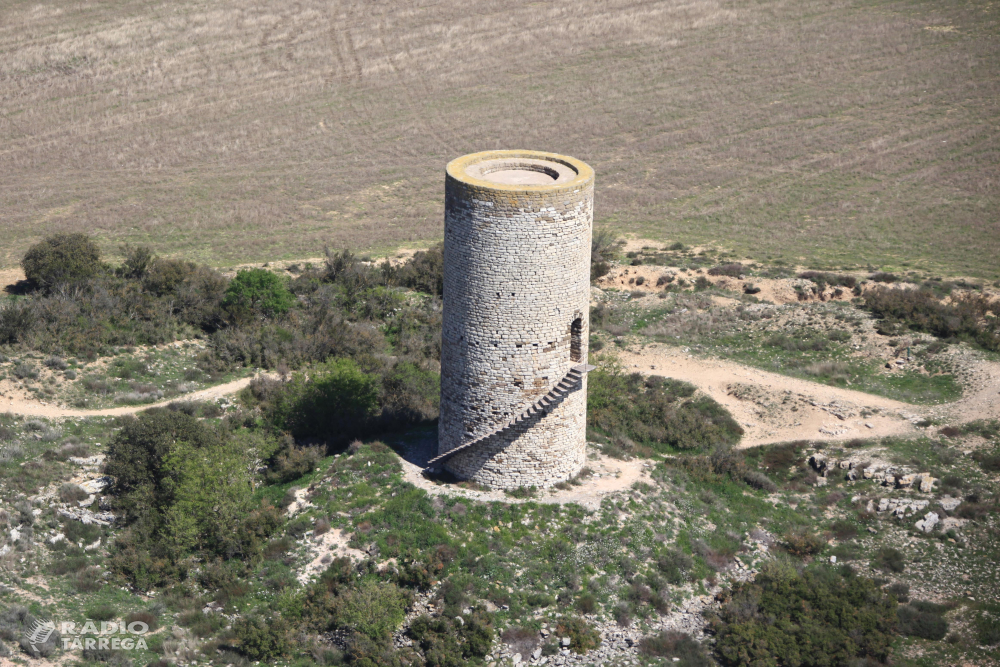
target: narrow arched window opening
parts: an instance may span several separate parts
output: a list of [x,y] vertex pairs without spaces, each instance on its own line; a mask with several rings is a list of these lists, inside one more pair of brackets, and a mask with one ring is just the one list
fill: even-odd
[[570,329],[571,338],[570,343],[570,350],[571,362],[582,362],[583,346],[583,342],[582,338],[583,332],[583,322],[581,317],[577,317],[572,323]]

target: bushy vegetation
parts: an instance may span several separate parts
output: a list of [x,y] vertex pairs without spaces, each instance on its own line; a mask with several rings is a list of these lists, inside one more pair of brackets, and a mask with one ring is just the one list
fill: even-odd
[[737,278],[741,277],[746,272],[746,268],[740,263],[729,263],[713,267],[708,270],[708,274],[714,276],[727,276]]
[[290,433],[298,437],[318,437],[333,447],[345,445],[356,438],[408,426],[436,418],[440,387],[439,375],[410,361],[390,362],[368,358],[367,373],[352,359],[334,358],[311,367],[307,372],[294,373],[288,381],[261,378],[254,380],[245,395],[247,402],[260,408],[268,424],[277,431]]
[[908,289],[876,288],[864,293],[864,307],[883,320],[879,328],[886,333],[895,333],[901,328],[930,333],[940,338],[964,340],[975,343],[985,349],[995,351],[1000,349],[1000,305],[983,294],[966,293],[954,296],[949,303],[942,302],[934,292],[928,289]]
[[592,234],[590,280],[595,280],[607,274],[610,270],[612,260],[621,247],[621,243],[613,232],[605,229],[596,231]]
[[13,605],[6,608],[0,608],[0,641],[0,658],[10,657],[11,651],[3,642],[8,642],[20,648],[24,653],[33,658],[47,658],[54,653],[59,643],[60,636],[58,631],[51,633],[44,642],[30,642],[28,636],[34,629],[38,618],[30,612],[28,608],[20,605]]
[[229,284],[222,302],[222,307],[235,317],[243,319],[257,317],[272,317],[285,314],[293,305],[294,297],[277,275],[264,269],[240,270]]
[[817,289],[821,292],[828,286],[839,287],[845,287],[851,289],[855,288],[857,284],[857,280],[854,276],[834,274],[815,271],[804,271],[797,276],[801,279],[807,279],[815,283]]
[[489,617],[481,614],[473,614],[459,623],[452,619],[443,617],[433,618],[425,615],[414,620],[409,629],[409,635],[418,642],[424,653],[426,664],[430,667],[459,667],[468,664],[470,660],[486,656],[492,644],[494,633]]
[[669,460],[668,465],[682,469],[698,479],[704,481],[714,481],[725,478],[744,483],[755,489],[771,492],[778,490],[776,484],[764,473],[756,469],[748,463],[743,453],[724,446],[718,446],[710,455],[686,456]]
[[438,243],[425,251],[419,251],[415,253],[411,260],[398,267],[395,279],[396,284],[430,295],[441,297],[444,291],[443,278],[443,244]]
[[110,566],[141,591],[184,577],[184,559],[193,554],[214,558],[239,559],[251,564],[260,553],[270,535],[282,524],[279,511],[254,493],[254,463],[269,459],[278,445],[251,431],[232,432],[208,425],[184,413],[156,409],[124,420],[108,448],[106,470],[113,480],[110,490],[115,511],[126,529],[117,539]]
[[645,637],[640,641],[639,648],[641,654],[650,657],[656,657],[671,658],[671,664],[681,667],[710,667],[714,664],[703,647],[689,635],[675,631],[663,631],[659,634]]
[[849,569],[812,568],[800,573],[791,568],[772,566],[759,573],[755,581],[736,585],[711,624],[717,635],[716,652],[721,664],[728,666],[792,664],[804,667],[826,665],[846,665],[859,658],[870,658],[882,663],[888,656],[896,623],[896,601],[869,579],[853,575]]
[[588,425],[611,437],[626,437],[647,445],[660,452],[702,450],[709,450],[719,445],[728,446],[738,442],[743,433],[742,429],[722,406],[708,396],[696,395],[694,386],[688,383],[656,376],[647,377],[637,373],[628,374],[616,363],[606,363],[588,376]]
[[981,645],[994,646],[1000,644],[1000,605],[994,603],[985,605],[983,609],[977,614],[975,622],[976,638]]
[[88,279],[98,273],[101,269],[99,248],[87,235],[77,234],[56,234],[30,247],[23,257],[21,264],[27,280],[38,288],[48,291],[58,287],[67,287],[77,282]]
[[922,601],[914,601],[909,604],[901,605],[897,610],[899,622],[898,630],[902,634],[932,640],[939,640],[944,639],[948,632],[949,623],[942,617],[947,608],[945,606]]
[[[290,282],[263,268],[240,271],[231,282],[213,269],[190,262],[157,257],[146,247],[123,248],[124,262],[115,269],[102,263],[96,245],[84,235],[54,236],[30,249],[24,260],[34,292],[0,310],[0,344],[93,358],[115,346],[157,345],[183,337],[211,336],[211,348],[201,363],[206,372],[239,365],[275,368],[282,362],[293,367],[339,355],[376,354],[391,351],[430,360],[439,357],[440,296],[442,289],[443,264],[440,246],[418,254],[400,266],[365,262],[347,251],[329,252],[324,266],[305,271]],[[398,288],[405,287],[432,294],[430,299],[408,299]]]

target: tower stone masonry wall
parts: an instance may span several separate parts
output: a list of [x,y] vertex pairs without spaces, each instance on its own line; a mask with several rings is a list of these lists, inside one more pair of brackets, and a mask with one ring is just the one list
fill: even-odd
[[[529,151],[495,151],[475,154],[456,159],[447,165],[444,249],[444,297],[439,455],[489,433],[545,395],[575,366],[586,362],[589,331],[590,268],[594,175],[590,166],[567,156]],[[586,431],[586,374],[580,385],[542,414],[531,417],[446,460],[445,469],[460,478],[473,480],[492,488],[547,487],[576,475],[585,463]]]

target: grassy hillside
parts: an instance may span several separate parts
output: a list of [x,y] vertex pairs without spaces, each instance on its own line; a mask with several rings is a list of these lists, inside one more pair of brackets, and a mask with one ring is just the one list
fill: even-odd
[[379,248],[437,238],[441,235],[443,169],[447,160],[470,151],[502,147],[530,147],[574,154],[598,169],[598,223],[660,239],[718,243],[755,257],[833,265],[909,266],[997,278],[997,135],[999,87],[996,4],[827,0],[738,2],[629,0],[535,3],[528,0],[414,3],[129,0],[111,5],[11,0],[0,28],[0,236],[0,265],[14,265],[29,244],[54,231],[93,230],[109,250],[122,241],[149,243],[158,251],[221,264],[306,256],[322,245]]

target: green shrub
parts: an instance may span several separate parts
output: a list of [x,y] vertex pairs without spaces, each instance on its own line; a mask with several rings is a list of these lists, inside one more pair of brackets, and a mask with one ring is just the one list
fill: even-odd
[[664,630],[660,634],[644,637],[639,642],[639,652],[643,655],[649,657],[655,657],[672,658],[670,664],[680,667],[710,667],[714,664],[702,646],[690,636],[681,632]]
[[255,498],[251,476],[257,460],[271,456],[273,445],[260,434],[244,430],[232,434],[216,430],[184,413],[158,409],[121,420],[121,428],[109,444],[105,467],[112,480],[109,488],[116,511],[127,528],[114,542],[111,567],[131,581],[136,588],[144,589],[175,576],[178,565],[188,554],[197,553],[250,560],[258,556],[269,536],[282,524],[279,511]]
[[277,428],[289,431],[297,436],[320,436],[336,442],[346,442],[367,432],[378,411],[379,388],[377,379],[361,371],[356,362],[350,359],[332,359],[311,369],[308,376],[303,373],[295,374],[274,398],[269,411],[269,419]]
[[12,303],[0,304],[0,345],[12,345],[26,341],[34,329],[38,319],[30,303],[25,301]]
[[904,582],[895,582],[888,586],[887,586],[885,590],[896,598],[898,602],[903,603],[907,602],[909,598],[910,585]]
[[85,234],[56,234],[30,247],[20,263],[27,280],[40,288],[47,290],[58,284],[78,282],[95,276],[101,270],[100,251],[96,244]]
[[905,558],[902,552],[897,549],[890,547],[882,547],[877,550],[872,561],[872,565],[877,568],[886,571],[896,573],[902,573],[905,569]]
[[108,621],[117,618],[118,612],[114,607],[107,603],[103,603],[86,609],[86,618],[95,621]]
[[117,274],[132,280],[140,280],[145,277],[155,258],[153,251],[148,246],[130,246],[126,244],[119,247],[119,249],[123,257],[123,261],[120,267],[116,271]]
[[151,410],[134,417],[122,418],[121,427],[109,444],[105,467],[106,473],[113,479],[108,491],[116,498],[116,507],[126,524],[133,522],[146,512],[146,508],[135,504],[140,499],[149,503],[149,507],[160,508],[171,503],[174,489],[162,486],[167,476],[163,469],[164,461],[176,443],[183,442],[200,449],[210,449],[220,444],[220,436],[203,423],[184,413],[161,410]]
[[974,625],[976,632],[976,638],[980,645],[993,646],[1000,644],[1000,605],[994,604],[987,604],[984,609],[977,614]]
[[560,637],[568,637],[570,641],[570,651],[582,655],[598,647],[601,643],[600,633],[592,626],[583,619],[576,617],[563,617],[558,620],[556,627],[556,634]]
[[576,600],[575,606],[578,612],[585,614],[594,614],[598,608],[598,603],[596,597],[590,593],[585,593]]
[[710,268],[707,273],[712,276],[726,276],[738,278],[746,272],[745,267],[740,263],[728,263]]
[[38,371],[34,366],[29,363],[21,361],[10,371],[14,377],[18,379],[37,379],[39,375]]
[[255,316],[273,317],[286,313],[294,303],[295,298],[280,277],[270,271],[263,269],[240,270],[227,287],[221,306],[236,316]]
[[396,283],[417,291],[438,296],[443,296],[443,244],[439,243],[425,251],[420,251],[398,268],[396,276]]
[[764,344],[770,347],[775,347],[790,352],[820,351],[828,349],[829,343],[829,339],[821,334],[810,331],[801,330],[791,335],[785,334],[776,334],[769,337]]
[[380,428],[387,430],[409,426],[427,420],[435,419],[438,415],[440,395],[440,375],[436,372],[422,368],[413,362],[398,361],[382,375],[379,402],[381,407]]
[[409,602],[409,595],[403,590],[388,582],[369,581],[363,581],[360,585],[341,594],[334,604],[332,615],[332,624],[336,627],[354,630],[374,640],[383,640],[388,638],[404,620],[406,607]]
[[923,608],[917,603],[912,603],[908,605],[902,605],[898,608],[899,630],[901,634],[933,640],[942,640],[948,633],[948,624],[941,614],[941,610]]
[[282,484],[292,481],[312,472],[322,456],[320,449],[315,447],[297,447],[294,442],[289,439],[278,453],[269,461],[266,476],[267,481],[272,484]]
[[76,503],[89,497],[91,495],[77,484],[67,483],[61,486],[58,493],[60,502],[67,503]]
[[744,431],[724,408],[708,396],[696,395],[694,386],[684,382],[655,376],[645,377],[637,373],[625,374],[618,365],[610,364],[590,373],[588,380],[588,425],[606,434],[624,434],[637,441],[648,443],[659,451],[705,449],[720,445],[732,445],[739,441]]
[[[30,642],[27,637],[35,628],[37,622],[41,620],[32,615],[26,606],[13,605],[5,608],[0,607],[0,640],[4,640],[17,643],[24,653],[34,658],[47,658],[53,654],[60,642],[60,635],[58,631],[53,632],[44,642]],[[4,657],[2,652],[0,648],[0,657]],[[0,647],[4,646],[0,641]]]
[[413,621],[408,631],[409,636],[417,642],[424,653],[425,663],[429,667],[461,667],[467,664],[470,659],[485,657],[489,652],[494,638],[494,632],[489,617],[478,612],[463,618],[463,623],[458,623],[452,619],[443,617],[433,618],[423,615]]
[[724,446],[720,446],[709,456],[686,456],[667,460],[666,464],[671,467],[676,467],[687,471],[700,480],[712,482],[717,481],[721,477],[727,477],[736,481],[742,481],[753,488],[765,490],[770,493],[776,490],[776,486],[766,475],[750,468],[747,463],[744,455],[741,451],[730,449]]
[[932,291],[912,288],[903,289],[879,288],[867,291],[864,296],[864,307],[890,325],[896,324],[907,327],[912,330],[930,333],[940,338],[956,338],[973,342],[987,350],[1000,351],[1000,316],[991,313],[996,306],[987,296],[980,294],[965,294],[955,298],[949,303],[942,303]]
[[852,522],[844,519],[840,519],[831,524],[831,531],[837,539],[843,541],[857,536],[857,526]]
[[604,276],[610,271],[611,262],[621,247],[621,242],[615,234],[609,230],[604,229],[595,231],[592,236],[590,277],[592,281]]
[[289,625],[280,617],[242,616],[233,623],[233,630],[236,637],[238,650],[252,660],[271,662],[290,654],[292,650]]
[[661,554],[657,559],[656,563],[659,570],[667,579],[670,584],[677,585],[681,584],[685,579],[687,574],[693,566],[693,562],[690,556],[676,548],[670,548]]
[[815,283],[819,290],[823,290],[827,285],[845,287],[852,289],[857,285],[857,279],[853,276],[833,274],[814,271],[804,271],[797,276],[801,279],[807,279]]
[[792,664],[807,667],[850,664],[853,660],[867,658],[882,662],[888,656],[896,620],[895,600],[878,588],[872,580],[825,567],[798,573],[793,569],[773,565],[761,572],[754,581],[737,584],[716,617],[709,619],[717,634],[716,653],[722,666],[738,666]]
[[132,612],[125,616],[124,620],[127,626],[134,622],[144,623],[150,631],[156,630],[159,626],[159,617],[154,613],[150,611],[141,610]]
[[984,471],[992,473],[1000,472],[1000,452],[995,452],[989,453],[981,451],[978,451],[973,454],[973,458],[980,466]]
[[543,608],[551,606],[556,602],[555,598],[549,595],[541,593],[530,593],[525,597],[525,601],[528,606],[534,608]]

